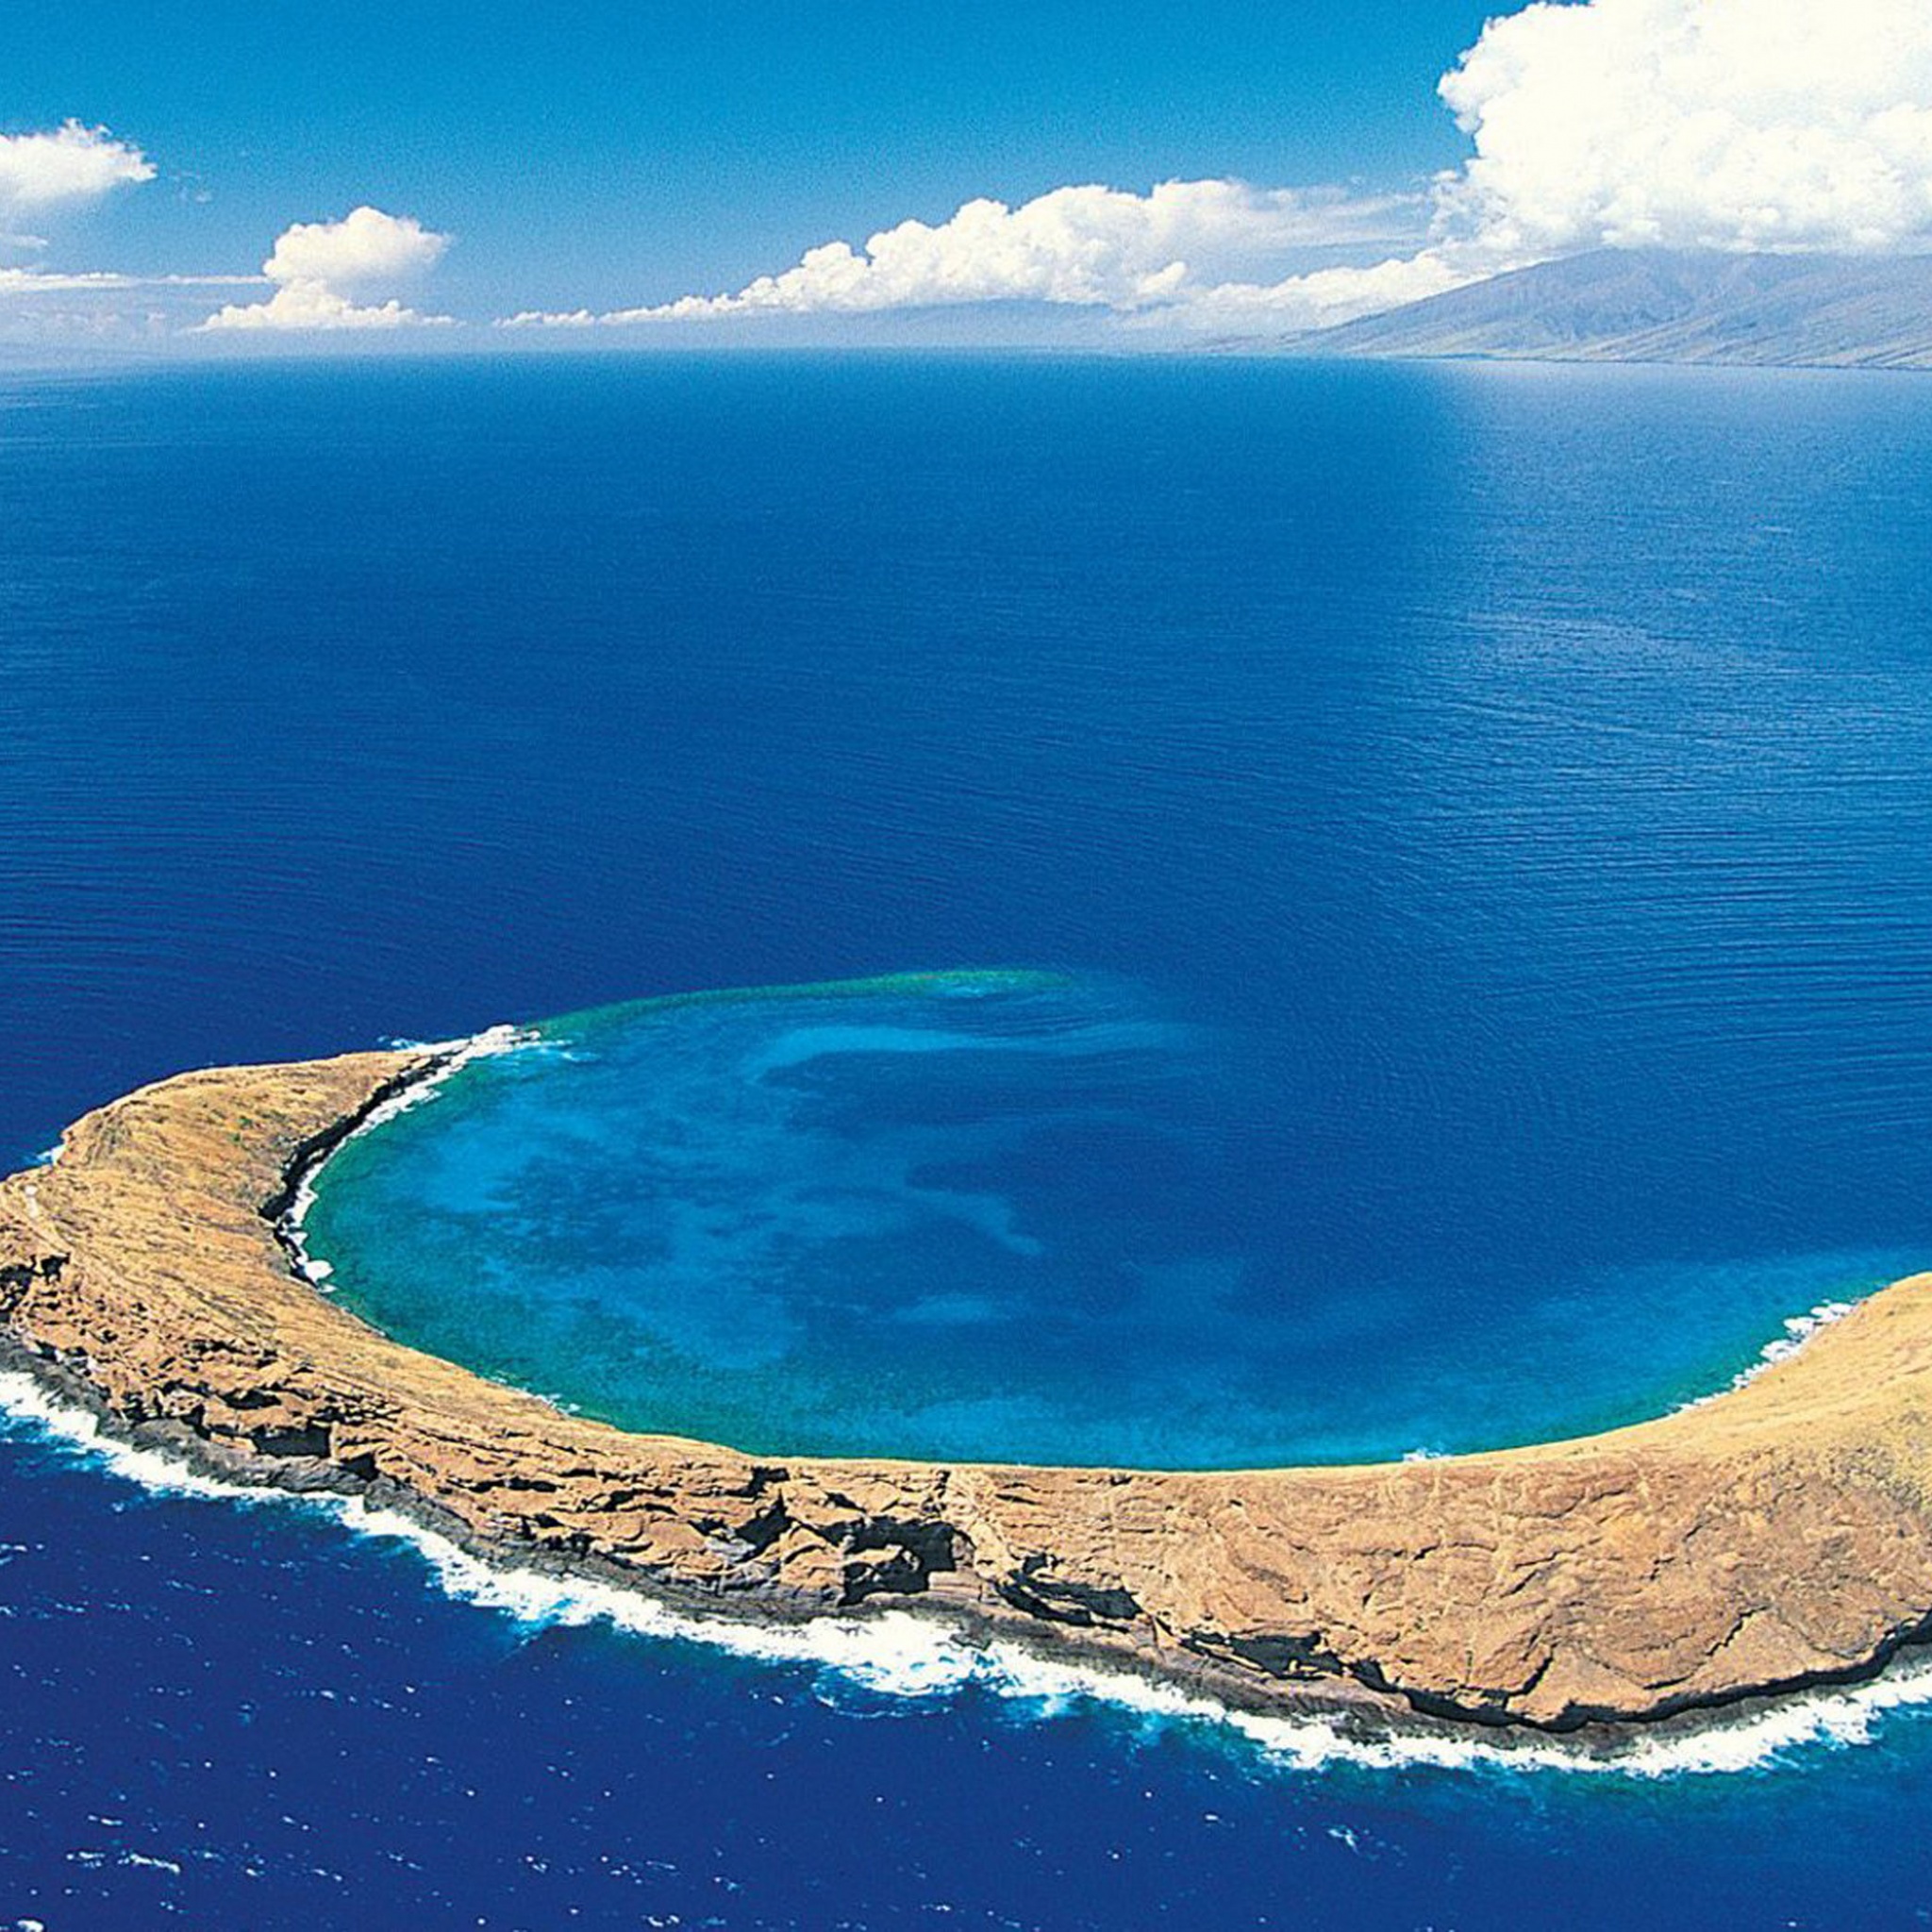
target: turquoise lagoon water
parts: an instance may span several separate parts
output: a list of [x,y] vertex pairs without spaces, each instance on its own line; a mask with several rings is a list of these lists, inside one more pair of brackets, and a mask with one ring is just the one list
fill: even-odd
[[1229,1466],[1471,1447],[1621,1421],[1720,1386],[1767,1341],[1767,1309],[1854,1297],[1907,1268],[1906,1254],[1822,1256],[1511,1282],[1511,1346],[1497,1350],[1491,1326],[1417,1322],[1415,1281],[1335,1280],[1320,1297],[1298,1296],[1292,1201],[1264,1171],[1291,1158],[1292,1124],[1275,1123],[1239,1038],[1186,1019],[1132,984],[1086,974],[978,970],[641,1001],[543,1023],[509,1052],[471,1059],[412,1108],[358,1135],[321,1170],[304,1225],[308,1253],[345,1306],[401,1339],[608,1420],[775,1453],[802,1451],[1158,1466]]

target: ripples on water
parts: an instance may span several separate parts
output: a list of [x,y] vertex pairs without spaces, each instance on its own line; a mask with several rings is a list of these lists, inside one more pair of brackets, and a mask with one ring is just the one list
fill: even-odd
[[[451,1033],[657,991],[816,981],[916,966],[1011,961],[1109,977],[1225,1047],[1241,1076],[1218,1128],[1256,1224],[1295,1231],[1274,1307],[1356,1348],[1350,1384],[1382,1440],[1425,1424],[1451,1345],[1507,1382],[1529,1338],[1582,1337],[1552,1403],[1647,1404],[1732,1367],[1846,1275],[1926,1259],[1932,1149],[1919,1121],[1932,1050],[1931,392],[1910,378],[1571,371],[763,361],[192,373],[0,395],[0,1011],[8,1017],[1,1135],[24,1156],[81,1108],[177,1067]],[[339,1749],[407,1836],[414,1900],[475,1899],[446,1846],[511,1839],[521,1801],[502,1779],[567,1678],[576,1730],[544,1760],[588,1766],[599,1701],[703,1766],[778,1870],[827,1872],[825,1817],[865,1853],[841,1884],[862,1924],[942,1897],[913,1870],[939,1817],[915,1803],[902,1839],[864,1828],[866,1777],[925,1734],[879,1725],[799,1757],[731,1725],[682,1679],[612,1690],[637,1665],[575,1652],[526,1702],[477,1689],[457,1624],[389,1621],[387,1581],[346,1570],[315,1599],[311,1552],[135,1538],[118,1517],[90,1539],[69,1592],[43,1568],[28,1597],[94,1604],[17,1678],[12,1722],[43,1783],[11,1844],[43,1873],[108,1828],[86,1824],[218,1671],[289,1720],[275,1755]],[[1187,1868],[1195,1922],[1256,1922],[1302,1884],[1318,1920],[1352,1874],[1364,1923],[1412,1924],[1458,1896],[1464,1924],[1514,1924],[1548,1871],[1613,1923],[1694,1897],[1707,1923],[1766,1924],[1738,1878],[1814,1924],[1906,1923],[1924,1890],[1915,1818],[1920,1753],[1791,1798],[1711,1799],[1709,1858],[1659,1833],[1544,1811],[1374,1794],[1339,1824],[1385,1856],[1371,1867],[1279,1797],[1253,1800],[1235,1859],[1181,1820],[1224,1807],[1165,1758],[1098,1800],[1113,1751],[1024,1743],[958,1714],[924,1766],[1025,1850],[993,1862],[982,1918],[1115,1924]],[[408,1680],[466,1687],[426,1724],[328,1722],[277,1656],[337,1654],[349,1627]],[[161,1619],[139,1558],[175,1553],[175,1581],[283,1603],[268,1648],[222,1615]],[[203,1696],[182,1760],[263,1764],[247,1712]],[[387,1746],[408,1738],[502,1807],[475,1835]],[[93,1519],[33,1479],[16,1541],[50,1550]],[[189,1647],[148,1690],[125,1689],[128,1634],[159,1627]],[[581,1873],[550,1783],[529,1850]],[[808,1780],[819,1807],[769,1801],[767,1747]],[[1120,1892],[1074,1850],[1099,1829],[1137,1881]],[[1856,1870],[1795,1852],[1811,1836],[1866,1847]],[[319,1784],[300,1813],[359,1830]],[[739,1924],[784,1923],[773,1890]]]

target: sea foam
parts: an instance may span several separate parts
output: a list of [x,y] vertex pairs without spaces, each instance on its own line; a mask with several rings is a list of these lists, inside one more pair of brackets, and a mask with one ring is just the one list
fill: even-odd
[[1737,1374],[1725,1387],[1679,1404],[1676,1413],[1697,1409],[1752,1383],[1770,1369],[1796,1356],[1822,1331],[1849,1316],[1861,1304],[1857,1301],[1832,1300],[1823,1302],[1802,1314],[1785,1318],[1782,1334],[1763,1346],[1756,1359]]
[[439,1064],[370,1109],[350,1133],[296,1174],[293,1193],[278,1227],[300,1273],[319,1290],[326,1293],[334,1265],[309,1252],[304,1232],[307,1217],[314,1206],[317,1178],[329,1157],[340,1147],[434,1098],[439,1089],[473,1061],[541,1045],[541,1037],[534,1030],[501,1022],[474,1035],[442,1041],[425,1042],[399,1040],[388,1043],[393,1048],[441,1056]]
[[0,1432],[31,1436],[159,1497],[292,1509],[334,1523],[352,1536],[409,1547],[447,1598],[509,1618],[527,1629],[602,1624],[649,1641],[683,1643],[796,1671],[891,1700],[935,1701],[974,1690],[1039,1721],[1097,1707],[1142,1729],[1174,1726],[1243,1749],[1255,1762],[1307,1773],[1341,1765],[1384,1772],[1528,1773],[1651,1779],[1762,1770],[1803,1749],[1867,1743],[1887,1712],[1932,1703],[1932,1657],[1895,1664],[1871,1682],[1788,1699],[1740,1717],[1720,1717],[1693,1727],[1635,1733],[1612,1751],[1589,1750],[1557,1739],[1437,1729],[1369,1735],[1338,1717],[1258,1715],[1224,1705],[1192,1690],[1095,1664],[1050,1659],[1009,1639],[981,1637],[938,1616],[900,1610],[778,1625],[676,1610],[637,1588],[556,1574],[510,1558],[487,1560],[401,1513],[355,1495],[298,1493],[232,1482],[203,1473],[174,1454],[120,1441],[91,1410],[59,1398],[27,1372],[0,1370]]

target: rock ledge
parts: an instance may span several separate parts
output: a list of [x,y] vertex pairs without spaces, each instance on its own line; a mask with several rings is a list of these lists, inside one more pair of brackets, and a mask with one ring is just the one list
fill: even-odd
[[166,1436],[241,1475],[292,1484],[367,1484],[409,1500],[470,1541],[617,1573],[663,1593],[778,1617],[924,1604],[1213,1687],[1253,1707],[1347,1707],[1557,1730],[1651,1720],[1869,1674],[1932,1626],[1932,1274],[1898,1282],[1747,1385],[1694,1409],[1593,1438],[1427,1462],[1210,1474],[768,1457],[591,1423],[381,1337],[297,1275],[275,1230],[299,1170],[400,1087],[432,1071],[432,1056],[398,1052],[184,1074],[112,1102],[68,1130],[58,1164],[0,1180],[0,1319],[18,1351],[125,1428]]

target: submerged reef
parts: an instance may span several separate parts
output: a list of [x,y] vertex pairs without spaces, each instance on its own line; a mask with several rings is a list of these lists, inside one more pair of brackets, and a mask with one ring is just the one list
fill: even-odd
[[114,1101],[69,1128],[55,1163],[0,1180],[0,1321],[16,1357],[128,1431],[263,1484],[367,1488],[480,1547],[589,1568],[686,1602],[781,1618],[922,1607],[1162,1674],[1201,1679],[1242,1704],[1566,1729],[1651,1721],[1870,1674],[1932,1625],[1932,1274],[1899,1281],[1742,1386],[1663,1419],[1591,1437],[1493,1453],[1367,1466],[1186,1473],[747,1456],[727,1448],[593,1423],[384,1337],[325,1297],[297,1268],[286,1220],[308,1170],[357,1125],[448,1063],[427,1049],[187,1074]]

